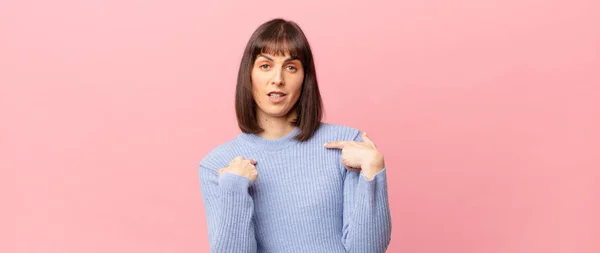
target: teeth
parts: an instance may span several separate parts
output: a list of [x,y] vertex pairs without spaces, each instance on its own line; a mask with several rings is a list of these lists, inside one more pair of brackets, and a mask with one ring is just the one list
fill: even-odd
[[282,96],[281,94],[270,94],[270,97],[278,98]]

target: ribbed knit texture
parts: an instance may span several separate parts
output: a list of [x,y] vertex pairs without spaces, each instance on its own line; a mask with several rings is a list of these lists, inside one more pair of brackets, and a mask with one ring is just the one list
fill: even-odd
[[[234,139],[216,147],[199,163],[200,184],[208,226],[210,248],[212,253],[324,253],[341,253],[345,252],[368,253],[385,252],[391,240],[391,219],[388,202],[386,169],[381,170],[372,180],[367,180],[363,174],[345,169],[341,161],[341,150],[324,148],[323,143],[341,140],[362,141],[359,130],[341,125],[323,123],[317,132],[309,141],[301,143],[292,138],[300,131],[297,127],[287,136],[274,140],[265,139],[256,135],[241,133]],[[247,178],[229,173],[217,174],[218,169],[226,167],[237,156],[257,160],[258,180],[253,184]]]

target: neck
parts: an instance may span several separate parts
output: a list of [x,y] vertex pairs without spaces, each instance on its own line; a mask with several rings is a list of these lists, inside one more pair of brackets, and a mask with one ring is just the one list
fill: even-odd
[[291,123],[296,117],[296,113],[290,113],[289,115],[282,117],[272,117],[262,114],[257,114],[258,117],[259,125],[264,131],[257,135],[263,138],[268,139],[277,139],[285,136],[289,134],[293,131],[295,127]]

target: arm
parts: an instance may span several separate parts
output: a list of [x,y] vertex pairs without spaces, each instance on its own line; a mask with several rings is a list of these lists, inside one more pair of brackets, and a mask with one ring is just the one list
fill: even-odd
[[205,162],[199,165],[200,182],[207,222],[210,248],[210,252],[217,253],[227,252],[254,253],[257,249],[252,218],[254,210],[254,205],[253,200],[248,191],[251,181],[244,177],[229,173],[222,173],[219,177],[216,168]]
[[[361,253],[365,252],[376,253],[385,252],[391,240],[391,218],[388,200],[386,168],[380,171],[369,181],[363,173],[344,169],[345,173],[344,184],[343,239],[342,240],[347,252],[352,252]],[[360,135],[356,140],[361,141]]]

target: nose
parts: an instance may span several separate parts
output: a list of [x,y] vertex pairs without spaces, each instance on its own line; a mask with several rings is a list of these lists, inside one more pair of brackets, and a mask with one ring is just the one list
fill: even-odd
[[278,69],[278,70],[273,71],[273,76],[271,80],[271,84],[278,85],[284,85],[283,74],[281,70],[282,69]]

